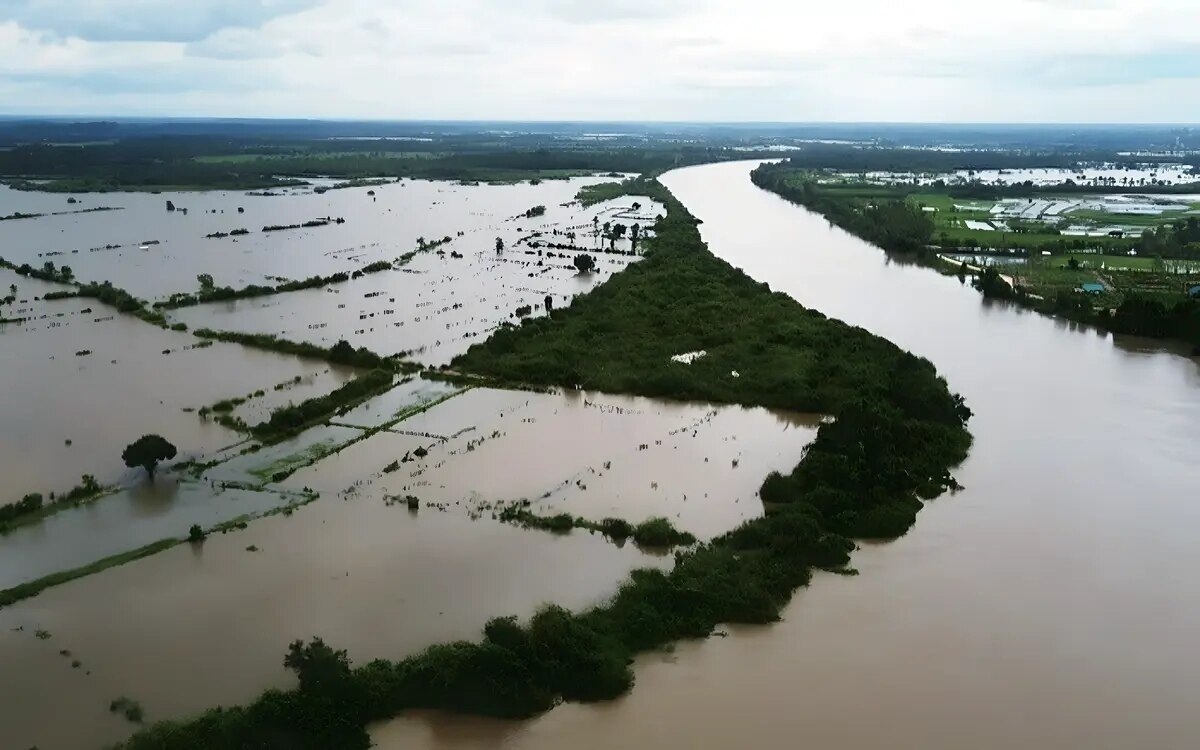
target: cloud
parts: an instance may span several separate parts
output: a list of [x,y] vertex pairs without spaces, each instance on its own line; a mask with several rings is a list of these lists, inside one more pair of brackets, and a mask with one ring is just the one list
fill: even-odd
[[321,0],[0,0],[0,18],[14,21],[27,28],[92,41],[164,41],[179,42],[199,40],[227,27],[255,27],[272,18],[316,5]]
[[1186,121],[1196,119],[1195,95],[1200,92],[1200,53],[1193,30],[1200,24],[1200,3],[1186,0],[1009,0],[1001,14],[992,6],[955,0],[927,0],[918,8],[891,0],[844,0],[821,4],[760,0],[197,0],[186,3],[138,0],[0,0],[0,89],[9,105],[27,112],[372,118],[754,120]]

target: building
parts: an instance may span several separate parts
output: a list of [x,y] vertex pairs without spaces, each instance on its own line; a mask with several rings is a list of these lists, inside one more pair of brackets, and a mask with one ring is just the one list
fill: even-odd
[[1103,284],[1094,282],[1080,284],[1079,291],[1088,294],[1101,294],[1107,289]]
[[1187,291],[1188,297],[1200,297],[1200,284],[1189,287]]

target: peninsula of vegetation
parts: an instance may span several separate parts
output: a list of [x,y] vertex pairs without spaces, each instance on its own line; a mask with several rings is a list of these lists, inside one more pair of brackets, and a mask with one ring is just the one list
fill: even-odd
[[[645,258],[565,308],[502,330],[454,361],[450,372],[482,376],[502,383],[593,388],[613,392],[820,412],[831,416],[794,472],[768,476],[761,491],[767,513],[722,536],[678,553],[671,571],[637,570],[609,602],[577,614],[549,605],[524,624],[502,616],[488,622],[481,641],[444,644],[397,662],[379,660],[352,668],[349,655],[319,640],[292,643],[282,662],[300,677],[296,689],[268,691],[247,707],[216,708],[193,720],[152,725],[120,746],[128,750],[191,748],[369,748],[366,724],[412,709],[436,709],[496,717],[529,717],[560,702],[613,699],[632,688],[631,657],[684,638],[705,638],[720,623],[768,623],[776,620],[795,589],[807,583],[814,568],[840,569],[847,565],[856,538],[893,538],[909,529],[923,501],[955,485],[948,472],[967,455],[969,410],[928,363],[865,331],[827,318],[747,276],[709,253],[686,209],[655,180],[636,180],[621,189],[660,201],[668,207],[647,244]],[[687,364],[671,357],[698,349],[708,354]]]

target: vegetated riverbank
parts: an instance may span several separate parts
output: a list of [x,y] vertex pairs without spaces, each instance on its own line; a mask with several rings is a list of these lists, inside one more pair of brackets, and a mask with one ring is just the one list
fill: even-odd
[[[610,602],[576,615],[551,605],[523,625],[502,616],[487,623],[483,641],[440,645],[398,662],[378,660],[352,670],[348,656],[319,641],[293,643],[283,662],[301,678],[297,690],[267,692],[248,707],[214,709],[192,721],[163,723],[147,729],[120,746],[129,750],[210,747],[368,748],[367,723],[419,707],[502,717],[526,717],[547,710],[560,700],[592,701],[614,698],[632,687],[631,656],[681,639],[707,636],[717,624],[774,622],[796,588],[808,582],[812,569],[845,567],[854,544],[845,534],[885,537],[901,534],[911,525],[922,501],[954,483],[947,472],[965,457],[971,439],[964,426],[971,413],[928,363],[867,332],[826,318],[759,284],[709,253],[686,209],[654,180],[629,182],[630,189],[668,205],[644,261],[623,271],[566,309],[500,332],[454,361],[457,369],[509,380],[814,411],[833,415],[796,469],[787,476],[773,475],[763,489],[769,513],[711,541],[678,554],[672,571],[637,571]],[[671,355],[701,349],[709,353],[689,365],[671,361]]]
[[[1057,289],[1053,295],[1041,295],[1020,285],[1009,285],[995,268],[988,268],[975,283],[985,296],[1012,300],[1046,314],[1062,316],[1120,334],[1184,341],[1200,354],[1200,298],[1179,294],[1172,297],[1135,292],[1122,294],[1114,307],[1106,304],[1096,308],[1089,293],[1070,287]],[[888,252],[929,259],[933,253],[934,223],[921,208],[899,197],[888,200],[868,200],[827,190],[786,163],[763,163],[750,174],[754,184],[824,216],[832,223]]]

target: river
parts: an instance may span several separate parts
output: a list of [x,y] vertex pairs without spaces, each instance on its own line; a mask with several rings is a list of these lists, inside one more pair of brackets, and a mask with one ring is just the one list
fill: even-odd
[[634,691],[612,704],[562,706],[532,722],[504,723],[424,715],[399,719],[374,729],[381,748],[670,748],[800,747],[953,749],[1195,747],[1200,738],[1200,672],[1193,664],[1200,637],[1199,503],[1200,367],[1190,359],[1004,305],[989,304],[956,279],[891,261],[879,250],[749,183],[750,162],[691,167],[666,174],[662,180],[697,217],[712,251],[754,277],[833,317],[862,326],[932,360],[974,410],[972,455],[955,474],[967,489],[931,502],[905,538],[855,552],[856,578],[821,574],[794,598],[779,625],[732,629],[728,637],[681,644],[671,653],[641,658]]

